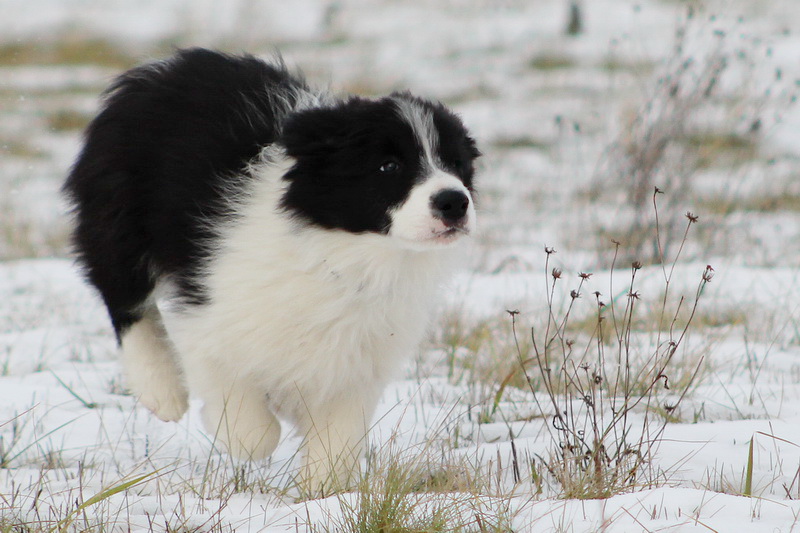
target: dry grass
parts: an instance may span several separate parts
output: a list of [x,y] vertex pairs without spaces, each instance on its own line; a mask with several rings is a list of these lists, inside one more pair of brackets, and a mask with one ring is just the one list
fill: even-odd
[[800,211],[800,193],[790,190],[776,193],[766,193],[744,198],[728,198],[722,197],[702,198],[697,201],[698,209],[710,214],[723,217],[735,212],[750,212],[765,213],[788,212],[795,213]]
[[30,143],[23,140],[6,138],[0,138],[0,153],[5,157],[14,157],[26,159],[40,159],[45,157],[48,155],[44,151]]
[[121,48],[105,40],[87,39],[66,36],[61,38],[54,38],[48,42],[11,42],[0,45],[0,66],[43,65],[70,65],[93,64],[118,69],[126,69],[136,64],[137,58],[126,52]]
[[511,516],[505,496],[493,497],[486,474],[476,465],[449,455],[433,458],[429,450],[414,456],[385,451],[370,456],[366,472],[362,476],[354,493],[342,494],[338,498],[342,514],[323,526],[312,527],[312,531],[334,531],[342,533],[371,533],[375,532],[396,533],[475,532],[511,532]]
[[734,132],[694,131],[675,141],[684,143],[687,152],[693,160],[694,167],[699,170],[713,167],[718,168],[737,168],[758,158],[759,154],[759,147],[757,135],[745,135]]
[[574,58],[555,52],[550,53],[540,53],[529,60],[528,64],[530,68],[540,71],[550,71],[576,67],[577,63]]
[[13,209],[4,209],[0,216],[0,261],[24,258],[64,256],[69,248],[70,230],[66,225],[50,228],[46,230],[31,222],[20,219]]
[[48,129],[53,132],[60,132],[79,131],[84,129],[88,124],[92,117],[84,113],[70,109],[60,109],[48,115],[46,121]]

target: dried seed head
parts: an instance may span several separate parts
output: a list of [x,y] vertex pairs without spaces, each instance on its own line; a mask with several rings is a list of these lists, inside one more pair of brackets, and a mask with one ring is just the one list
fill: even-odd
[[582,272],[578,274],[580,278],[585,280],[589,279],[592,275],[592,273],[586,273]]
[[562,275],[562,270],[557,268],[553,268],[551,273],[553,278],[556,279],[560,279]]
[[703,281],[707,283],[710,282],[714,275],[714,269],[709,265],[707,265],[706,268],[703,273],[702,277]]
[[687,212],[685,216],[689,220],[690,224],[695,223],[699,220],[699,217],[690,212]]
[[556,253],[556,251],[555,249],[551,247],[545,246],[545,253],[548,255]]
[[663,194],[664,192],[663,190],[656,186],[655,188],[654,186],[654,194]]
[[571,298],[574,299],[580,298],[581,294],[577,291],[573,289],[570,293]]
[[642,264],[641,262],[637,260],[632,263],[632,266],[633,270],[637,270],[641,269],[643,265]]
[[629,298],[636,299],[636,300],[640,299],[640,293],[637,291],[633,292],[630,292],[628,295]]
[[600,300],[601,293],[599,292],[601,291],[596,291],[593,293],[596,299],[597,303],[600,308],[605,307],[605,303]]

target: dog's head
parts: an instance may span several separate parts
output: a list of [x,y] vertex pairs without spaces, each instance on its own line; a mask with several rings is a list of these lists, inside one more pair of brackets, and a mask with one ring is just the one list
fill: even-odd
[[479,155],[478,149],[459,118],[442,105],[401,93],[377,100],[353,98],[333,106],[308,109],[294,113],[285,121],[280,142],[295,164],[283,178],[289,183],[281,203],[291,214],[313,225],[355,233],[381,233],[412,249],[425,249],[450,244],[473,232],[476,224],[473,196],[474,161]]

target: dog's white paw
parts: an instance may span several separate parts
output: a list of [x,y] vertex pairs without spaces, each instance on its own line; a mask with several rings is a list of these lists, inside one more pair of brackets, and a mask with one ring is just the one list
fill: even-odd
[[161,420],[167,422],[180,420],[188,409],[189,401],[188,391],[182,383],[179,382],[163,383],[163,388],[156,388],[150,387],[148,391],[141,393],[138,397],[139,402]]

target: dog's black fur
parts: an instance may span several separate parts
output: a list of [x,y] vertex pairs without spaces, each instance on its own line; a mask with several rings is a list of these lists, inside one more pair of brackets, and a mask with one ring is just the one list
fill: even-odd
[[[75,248],[90,282],[97,287],[107,306],[118,338],[140,318],[140,309],[161,275],[170,275],[183,302],[201,304],[207,299],[200,273],[221,219],[232,216],[228,199],[246,188],[248,164],[267,146],[278,142],[298,164],[283,178],[292,181],[281,205],[312,225],[352,232],[387,232],[388,210],[405,199],[416,176],[420,174],[417,142],[409,126],[386,101],[355,98],[304,109],[298,100],[311,93],[302,77],[289,72],[281,62],[269,64],[251,56],[233,56],[202,49],[188,49],[166,61],[135,68],[120,76],[106,92],[103,109],[89,126],[84,147],[63,188],[76,209]],[[442,106],[405,95],[393,95],[411,99],[431,110],[436,128],[441,131],[440,160],[472,190],[473,160],[479,154],[459,119]],[[374,179],[387,162],[399,164],[392,179]]]

